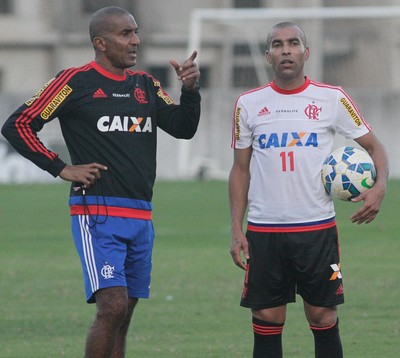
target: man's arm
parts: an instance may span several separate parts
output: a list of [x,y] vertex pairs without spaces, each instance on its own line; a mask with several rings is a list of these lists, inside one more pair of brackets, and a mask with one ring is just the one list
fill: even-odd
[[64,76],[60,75],[51,80],[44,86],[40,92],[40,96],[36,95],[27,103],[22,104],[5,122],[1,131],[3,135],[14,148],[16,151],[42,169],[48,172],[55,177],[58,176],[65,180],[80,183],[87,188],[94,184],[94,182],[101,177],[100,170],[107,170],[106,166],[96,163],[90,163],[82,165],[68,165],[60,159],[57,153],[53,152],[44,145],[38,136],[38,132],[48,123],[59,115],[64,107],[69,109],[73,104],[71,91],[53,113],[48,118],[44,119],[41,114],[50,104],[59,91],[67,86],[71,89],[72,84],[65,81]]
[[369,223],[374,220],[379,211],[386,192],[387,182],[389,171],[389,163],[386,151],[383,145],[375,135],[373,132],[369,132],[369,133],[354,140],[368,152],[374,162],[377,173],[375,185],[371,188],[352,200],[354,202],[359,202],[363,200],[365,204],[351,216],[350,220],[354,223],[360,224],[364,222]]
[[229,194],[231,218],[231,233],[232,239],[230,252],[233,260],[236,265],[245,270],[246,268],[246,263],[242,261],[241,252],[243,252],[245,260],[249,259],[248,243],[246,238],[243,233],[243,223],[248,201],[247,199],[250,181],[250,163],[252,151],[251,147],[244,149],[234,149],[234,160],[229,179]]
[[200,108],[201,97],[199,91],[198,81],[200,77],[200,72],[197,65],[194,61],[197,55],[195,50],[190,57],[181,64],[172,59],[170,63],[174,68],[178,77],[182,82],[182,90],[179,105],[171,105],[165,106],[165,103],[159,108],[157,125],[167,133],[177,138],[184,139],[189,139],[193,137],[197,130],[200,118],[201,109]]
[[38,137],[37,133],[41,130],[43,126],[46,122],[40,118],[40,115],[36,115],[31,108],[24,104],[7,119],[2,128],[1,132],[4,137],[12,146],[16,151],[42,169],[48,172],[56,178],[66,165],[59,157],[57,153],[53,152],[44,145]]

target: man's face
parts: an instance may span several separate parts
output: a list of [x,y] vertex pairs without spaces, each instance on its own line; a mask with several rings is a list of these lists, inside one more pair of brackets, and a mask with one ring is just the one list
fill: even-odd
[[107,68],[110,72],[119,74],[125,69],[134,66],[136,63],[137,52],[140,41],[137,34],[138,30],[137,25],[134,19],[131,15],[125,15],[119,16],[115,15],[110,18],[109,22],[108,31],[106,31],[102,37],[104,42],[103,54],[109,64],[109,68]]
[[309,48],[305,46],[301,37],[300,30],[295,26],[289,26],[287,27],[274,29],[271,35],[271,40],[270,45],[266,52],[266,59],[268,63],[272,65],[273,70],[277,79],[283,82],[292,81],[299,79],[303,79],[304,76],[303,71],[304,63],[308,60],[309,54]]

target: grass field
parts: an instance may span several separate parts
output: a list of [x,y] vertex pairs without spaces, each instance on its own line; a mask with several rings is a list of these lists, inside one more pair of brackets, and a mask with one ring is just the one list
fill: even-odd
[[[197,358],[210,357],[250,357],[252,348],[250,311],[239,306],[243,274],[231,261],[230,254],[229,215],[226,182],[158,182],[155,188],[154,211],[156,238],[151,299],[140,302],[135,313],[127,348],[127,357]],[[81,357],[86,333],[94,314],[94,306],[85,304],[80,267],[70,234],[67,202],[68,188],[65,184],[20,186],[0,185],[0,268],[0,357],[18,358]],[[372,224],[358,226],[350,223],[348,217],[357,208],[356,204],[337,202],[337,210],[342,252],[342,270],[345,286],[346,304],[340,307],[341,330],[345,356],[352,358],[394,358],[399,356],[400,328],[400,246],[399,233],[400,181],[391,181],[387,197],[380,214]],[[309,358],[313,356],[313,340],[303,315],[301,299],[295,304],[290,305],[284,333],[284,357]]]

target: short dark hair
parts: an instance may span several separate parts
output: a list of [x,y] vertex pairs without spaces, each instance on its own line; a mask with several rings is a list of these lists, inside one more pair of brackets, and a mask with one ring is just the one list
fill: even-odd
[[300,39],[305,47],[307,46],[307,42],[305,33],[303,29],[298,25],[296,23],[285,21],[287,22],[282,22],[277,24],[272,27],[267,36],[266,46],[268,51],[270,47],[272,39],[272,34],[274,30],[289,27],[294,27],[298,28],[300,36]]
[[120,15],[132,15],[128,11],[116,6],[108,6],[110,7],[105,7],[98,10],[91,15],[89,22],[89,33],[91,41],[96,37],[101,36],[105,33],[111,30],[110,25],[111,27],[110,17],[116,15],[122,16]]

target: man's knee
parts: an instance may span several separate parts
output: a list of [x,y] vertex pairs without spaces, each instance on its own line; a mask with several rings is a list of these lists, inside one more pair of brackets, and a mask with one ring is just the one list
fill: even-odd
[[127,291],[125,287],[112,287],[108,288],[102,289],[96,292],[97,317],[101,318],[103,317],[109,320],[114,318],[117,321],[122,321],[127,316],[129,308],[128,305],[128,300]]
[[286,305],[282,306],[258,310],[252,310],[252,316],[256,318],[264,321],[278,323],[282,324],[285,322],[286,318]]
[[313,306],[305,302],[304,305],[305,313],[308,321],[311,326],[321,327],[325,327],[330,326],[335,324],[337,320],[337,306],[325,307],[321,307]]

